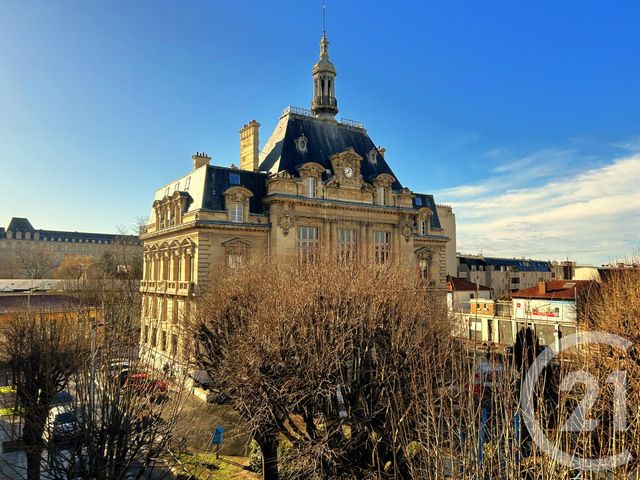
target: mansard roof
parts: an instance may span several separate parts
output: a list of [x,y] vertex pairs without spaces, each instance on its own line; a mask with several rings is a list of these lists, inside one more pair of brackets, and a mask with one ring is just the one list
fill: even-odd
[[17,217],[12,217],[6,229],[7,231],[18,232],[18,231],[23,232],[31,232],[35,231],[35,229],[27,218]]
[[[243,187],[251,191],[253,195],[249,200],[249,209],[251,213],[264,213],[263,198],[266,194],[266,187],[267,173],[248,171],[235,168],[208,165],[197,169],[157,190],[153,201],[159,201],[177,191],[188,193],[191,198],[187,211],[193,211],[201,209],[217,211],[221,211],[226,209],[224,193],[231,187],[238,186]],[[149,222],[153,221],[153,210]]]
[[[396,180],[392,185],[393,190],[400,190],[402,186],[364,128],[352,122],[338,121],[317,118],[307,113],[297,113],[289,109],[281,118],[262,152],[259,170],[274,173],[285,171],[291,175],[298,176],[297,167],[308,162],[315,162],[323,166],[327,171],[332,169],[329,157],[334,154],[339,153],[351,148],[363,158],[361,165],[361,173],[365,181],[369,182],[377,176],[383,173],[392,175]],[[307,148],[303,151],[297,147],[296,140],[303,135],[307,138]],[[369,154],[373,149],[376,158],[371,158]],[[322,177],[324,181],[330,176],[325,172]]]

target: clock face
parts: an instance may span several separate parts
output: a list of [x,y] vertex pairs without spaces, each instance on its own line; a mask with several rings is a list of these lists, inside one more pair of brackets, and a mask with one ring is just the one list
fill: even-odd
[[352,178],[354,173],[352,168],[350,167],[345,167],[344,169],[344,173],[347,178]]

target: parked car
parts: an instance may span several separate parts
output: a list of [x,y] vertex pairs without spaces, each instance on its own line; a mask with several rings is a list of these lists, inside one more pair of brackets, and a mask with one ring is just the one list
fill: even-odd
[[123,387],[136,395],[140,395],[149,396],[151,401],[159,402],[168,399],[168,385],[165,381],[153,378],[149,373],[131,373],[126,376]]
[[490,389],[497,385],[504,377],[504,366],[500,363],[492,362],[484,358],[475,366],[474,377],[472,383],[467,385],[468,389],[472,390],[475,395],[480,396],[485,392],[485,389]]
[[43,435],[43,439],[47,442],[51,442],[55,443],[72,440],[79,433],[80,423],[78,420],[77,413],[71,405],[66,404],[53,407],[50,411],[46,421]]

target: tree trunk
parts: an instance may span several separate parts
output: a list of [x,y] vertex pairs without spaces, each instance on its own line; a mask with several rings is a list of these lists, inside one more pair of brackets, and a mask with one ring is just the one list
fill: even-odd
[[278,480],[279,476],[278,469],[278,458],[277,454],[278,444],[278,438],[277,434],[269,433],[264,434],[258,434],[255,439],[260,447],[262,454],[263,464],[262,468],[263,472],[263,480]]
[[40,480],[41,472],[42,453],[43,451],[41,436],[38,436],[38,429],[29,422],[26,422],[23,430],[23,442],[25,446],[25,451],[27,463],[27,480]]

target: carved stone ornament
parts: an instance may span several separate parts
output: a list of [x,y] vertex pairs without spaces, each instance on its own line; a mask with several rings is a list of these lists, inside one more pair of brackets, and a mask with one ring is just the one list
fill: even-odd
[[404,236],[406,241],[408,242],[413,234],[414,232],[413,225],[408,215],[404,215],[401,221],[400,226],[400,231],[403,236]]
[[289,211],[285,211],[278,219],[278,225],[282,228],[284,236],[288,235],[290,229],[294,226],[295,222],[295,218]]

